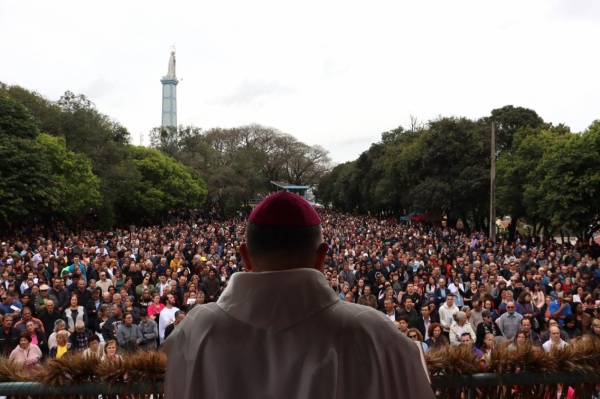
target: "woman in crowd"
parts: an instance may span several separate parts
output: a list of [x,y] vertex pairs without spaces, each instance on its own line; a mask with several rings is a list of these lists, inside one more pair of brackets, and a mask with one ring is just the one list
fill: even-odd
[[[75,331],[75,325],[76,321],[81,320],[87,325],[87,313],[83,307],[79,305],[78,301],[78,296],[73,293],[70,298],[69,302],[70,306],[63,311],[63,317],[67,323],[67,330],[71,333]],[[78,270],[80,269],[76,268]]]
[[513,340],[513,341],[508,347],[509,350],[514,350],[520,348],[522,348],[527,345],[530,344],[529,339],[527,335],[524,331],[520,330],[516,333],[516,334]]
[[355,279],[357,280],[364,279],[366,282],[369,278],[369,276],[367,271],[367,267],[365,263],[361,262],[359,269],[355,274]]
[[223,266],[220,267],[219,271],[219,275],[218,277],[221,283],[222,284],[223,284],[229,281],[230,276],[228,272],[227,271],[227,267],[223,265]]
[[59,319],[55,321],[54,326],[54,332],[49,335],[48,340],[48,348],[49,352],[51,349],[57,345],[57,333],[63,330],[66,330],[66,324],[64,320],[60,319]]
[[116,269],[114,274],[112,278],[112,281],[114,286],[117,290],[121,288],[121,287],[124,283],[123,274],[121,270],[120,269]]
[[478,285],[476,281],[470,281],[467,289],[465,293],[464,294],[464,304],[467,305],[471,306],[473,297],[477,295],[479,291],[478,290]]
[[68,353],[73,350],[73,349],[69,341],[69,334],[66,330],[62,330],[57,332],[56,339],[57,345],[50,350],[49,357],[51,358],[55,358],[59,359]]
[[462,311],[458,311],[454,316],[455,323],[451,327],[449,333],[450,339],[450,343],[455,346],[460,345],[461,341],[461,336],[465,333],[469,333],[474,341],[476,340],[476,334],[468,321],[466,313]]
[[152,299],[153,299],[152,303],[148,306],[148,315],[150,319],[156,321],[156,319],[159,313],[164,309],[165,305],[161,303],[161,299],[160,294],[156,292],[153,296]]
[[146,290],[152,293],[155,291],[154,285],[150,284],[150,274],[147,273],[143,278],[142,283],[137,286],[136,289],[136,298],[141,298],[144,291]]
[[140,318],[140,310],[139,308],[135,306],[135,297],[133,296],[128,296],[125,300],[125,304],[124,311],[131,313],[133,320],[134,324],[139,324]]
[[110,340],[106,341],[104,345],[104,354],[101,359],[102,361],[113,362],[117,362],[122,360],[122,356],[118,355],[117,352],[118,347],[117,342],[116,340]]
[[436,288],[438,288],[435,277],[431,276],[430,276],[427,283],[426,284],[424,289],[425,293],[425,300],[428,301],[433,301],[434,297],[434,292]]
[[595,339],[600,339],[600,319],[593,319],[592,323],[591,321],[591,326],[588,332],[585,336],[588,337],[597,338]]
[[575,317],[575,326],[580,330],[582,334],[587,334],[590,329],[592,321],[592,317],[584,311],[584,307],[581,302],[577,302],[572,305],[573,309],[572,310]]
[[552,300],[557,300],[558,296],[558,293],[563,292],[562,288],[562,284],[560,281],[556,281],[553,285],[553,290],[548,294],[551,296]]
[[347,282],[345,283],[344,283],[338,295],[338,296],[342,301],[345,300],[345,297],[348,292],[350,292],[350,286]]
[[545,301],[545,296],[543,292],[541,290],[539,281],[536,281],[533,286],[531,292],[532,300],[534,304],[538,310],[544,305]]
[[110,315],[110,312],[109,305],[104,303],[99,306],[97,316],[95,323],[94,330],[97,333],[101,332],[102,328],[104,324],[108,319]]
[[531,292],[527,291],[523,291],[518,298],[518,302],[520,306],[523,317],[530,320],[534,329],[537,330],[539,326],[538,325],[537,318],[539,311],[532,300]]
[[423,337],[421,333],[418,329],[414,328],[410,328],[407,333],[408,338],[409,338],[420,343],[424,353],[426,353],[429,349],[428,345],[424,342],[423,341]]
[[480,348],[484,355],[482,360],[487,364],[488,364],[491,358],[491,354],[494,347],[494,343],[495,335],[492,333],[487,333],[485,335],[483,343]]
[[48,346],[46,340],[46,335],[39,329],[37,327],[34,322],[30,320],[26,324],[26,332],[30,335],[31,339],[31,343],[38,346],[44,355],[48,353]]
[[437,323],[431,323],[428,329],[428,334],[430,338],[425,341],[428,346],[429,350],[434,350],[444,346],[450,345],[448,339],[443,334],[443,330],[441,324]]
[[572,340],[578,338],[582,335],[581,330],[577,329],[575,315],[571,314],[570,314],[565,317],[563,326],[563,330],[568,334],[569,338],[569,340]]
[[42,353],[40,349],[37,345],[31,343],[31,335],[26,331],[19,334],[19,344],[10,354],[9,359],[15,362],[15,363],[24,365],[26,370],[31,372],[40,361],[42,358]]

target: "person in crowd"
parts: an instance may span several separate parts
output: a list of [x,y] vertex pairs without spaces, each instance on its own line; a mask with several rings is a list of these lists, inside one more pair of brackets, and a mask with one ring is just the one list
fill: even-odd
[[11,352],[8,358],[16,363],[24,365],[27,371],[32,372],[37,364],[41,361],[43,355],[40,349],[37,345],[31,343],[32,339],[30,334],[25,330],[18,335],[18,344]]
[[548,306],[548,310],[550,314],[550,317],[556,319],[558,322],[559,326],[563,326],[566,316],[572,314],[570,305],[566,301],[564,297],[564,293],[562,291],[557,293],[556,297]]
[[114,363],[121,362],[123,359],[121,355],[117,354],[118,347],[117,340],[110,339],[104,343],[104,353],[102,357],[101,356],[101,361]]
[[157,323],[153,320],[149,318],[148,313],[146,309],[141,309],[140,314],[141,320],[139,324],[143,339],[140,343],[140,347],[143,349],[157,349],[158,334],[158,330]]
[[82,352],[89,348],[91,338],[96,335],[93,331],[87,328],[82,320],[78,320],[75,324],[75,330],[69,337],[69,342],[73,351]]
[[445,301],[439,309],[440,323],[446,335],[449,337],[450,328],[454,322],[454,315],[459,312],[459,309],[454,302],[454,295],[451,293],[447,293],[445,297]]
[[51,348],[49,353],[49,357],[59,359],[68,353],[70,353],[74,349],[69,341],[69,332],[66,330],[61,330],[56,333],[56,345]]
[[111,308],[112,310],[112,315],[106,320],[102,326],[101,333],[105,342],[112,340],[116,341],[118,329],[119,329],[123,322],[123,307],[121,303],[114,303]]
[[592,322],[591,324],[591,328],[590,329],[586,335],[586,337],[591,337],[600,339],[600,319],[595,318]]
[[487,334],[492,334],[494,337],[499,336],[503,336],[503,334],[499,327],[496,323],[492,321],[492,314],[488,309],[482,310],[483,322],[478,325],[476,329],[476,346],[482,349],[483,342]]
[[85,325],[87,325],[87,313],[83,306],[79,305],[79,297],[77,294],[73,293],[70,298],[69,307],[64,310],[63,315],[64,320],[67,322],[67,330],[71,333],[75,330],[75,326],[76,322],[80,320],[84,322]]
[[0,330],[0,353],[7,357],[11,354],[11,353],[19,344],[19,333],[17,329],[13,328],[13,314],[7,314],[3,316],[2,323],[2,327]]
[[560,329],[566,332],[569,338],[567,342],[569,342],[574,339],[580,338],[582,334],[580,330],[576,327],[576,323],[575,316],[571,314],[572,315],[567,315],[564,320],[564,324],[562,328]]
[[591,325],[593,317],[584,311],[583,303],[579,302],[575,302],[572,306],[574,310],[575,324],[576,328],[583,334],[587,334],[590,330]]
[[425,354],[429,349],[429,348],[427,344],[423,341],[423,337],[419,330],[415,328],[411,328],[408,330],[407,337],[411,339],[418,342],[421,346]]
[[161,302],[161,296],[160,294],[155,292],[152,297],[152,302],[148,307],[148,315],[151,320],[158,321],[158,316],[165,307],[165,304]]
[[[518,330],[514,338],[512,343],[509,344],[508,348],[509,350],[513,350],[524,347],[531,344],[526,333],[524,331],[520,330]],[[528,319],[523,319],[526,320]]]
[[125,300],[125,304],[124,311],[132,314],[134,321],[135,324],[139,324],[140,320],[140,310],[136,305],[136,300],[134,296],[128,296]]
[[561,339],[560,327],[554,325],[549,328],[549,333],[550,339],[543,344],[542,346],[545,352],[549,352],[552,350],[558,350],[562,349],[569,344]]
[[516,333],[520,328],[521,321],[524,317],[516,311],[515,302],[511,301],[506,303],[506,312],[496,320],[497,325],[498,325],[503,336],[509,339],[513,339]]
[[40,295],[35,297],[34,303],[36,312],[39,318],[40,311],[45,308],[47,301],[51,301],[56,304],[58,303],[58,299],[54,293],[50,291],[50,287],[46,284],[42,284],[39,288]]
[[127,311],[123,315],[123,323],[119,327],[116,335],[117,341],[120,347],[125,349],[128,352],[135,352],[138,348],[138,347],[142,342],[144,338],[140,327],[136,324],[134,322],[133,314]]
[[478,359],[482,359],[483,357],[483,352],[474,345],[474,341],[471,334],[468,332],[466,332],[461,335],[460,342],[460,346],[466,347],[471,349]]
[[21,320],[15,323],[13,327],[17,329],[19,333],[25,331],[27,322],[32,321],[35,325],[39,329],[43,332],[45,332],[44,326],[41,320],[32,316],[32,312],[30,308],[23,308]]
[[521,328],[520,330],[524,333],[525,333],[527,340],[533,345],[537,346],[541,346],[541,341],[540,337],[533,329],[531,320],[524,317],[521,321]]
[[451,327],[449,333],[450,339],[450,343],[455,346],[459,346],[461,343],[461,337],[466,333],[470,334],[475,342],[476,334],[472,327],[468,321],[467,314],[462,311],[458,311],[454,316],[454,322]]
[[47,341],[44,331],[43,333],[31,319],[26,324],[26,331],[31,338],[31,343],[36,345],[39,347],[43,354],[48,354],[48,348]]
[[89,339],[89,347],[83,351],[82,356],[87,358],[92,357],[99,359],[103,356],[104,352],[104,344],[100,343],[100,339],[97,334],[92,334]]
[[175,306],[175,296],[172,294],[168,294],[166,297],[166,302],[165,306],[159,315],[158,319],[159,337],[159,342],[162,343],[165,339],[165,330],[168,325],[174,323],[176,318],[176,314],[180,309]]
[[174,321],[168,324],[165,329],[165,339],[174,331],[175,327],[177,327],[184,319],[186,315],[186,313],[182,311],[179,311],[175,312],[175,317]]
[[483,354],[482,359],[481,357],[482,362],[486,365],[490,363],[492,351],[494,349],[495,345],[495,337],[493,333],[486,333],[482,343],[479,347]]

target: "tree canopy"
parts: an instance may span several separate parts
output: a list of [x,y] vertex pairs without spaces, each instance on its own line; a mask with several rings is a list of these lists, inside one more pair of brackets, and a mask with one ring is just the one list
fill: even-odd
[[424,124],[414,124],[407,130],[402,127],[382,133],[380,142],[374,144],[354,161],[338,165],[320,180],[318,194],[320,200],[342,210],[364,212],[390,212],[398,216],[417,210],[434,217],[446,216],[451,224],[460,218],[469,227],[486,230],[489,226],[489,204],[491,149],[491,121],[496,122],[497,141],[496,206],[498,215],[510,215],[515,222],[511,224],[512,234],[519,220],[524,220],[546,235],[561,229],[567,229],[575,235],[586,237],[599,228],[600,202],[596,200],[600,189],[600,152],[599,143],[600,122],[594,121],[584,133],[571,133],[568,127],[544,122],[533,110],[509,105],[492,111],[490,115],[475,120],[459,117],[441,117]]

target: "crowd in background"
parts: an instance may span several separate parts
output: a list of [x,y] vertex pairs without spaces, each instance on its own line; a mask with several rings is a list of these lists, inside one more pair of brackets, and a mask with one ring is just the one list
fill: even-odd
[[[464,229],[448,226],[408,222],[320,210],[325,241],[331,246],[322,273],[341,299],[377,309],[409,337],[422,342],[423,351],[434,350],[445,345],[469,345],[484,358],[499,340],[514,346],[527,342],[545,349],[559,348],[583,336],[600,336],[600,249],[595,242],[559,243],[538,237],[518,236],[512,243],[502,238],[492,243],[484,232],[467,233]],[[245,220],[243,215],[225,220],[204,219],[194,212],[187,212],[171,224],[109,231],[72,230],[60,225],[29,228],[2,239],[0,251],[0,311],[2,322],[0,333],[0,353],[27,364],[34,364],[46,357],[61,357],[73,351],[113,360],[122,354],[143,349],[155,350],[193,307],[219,300],[232,274],[245,271],[238,247],[244,239]]]

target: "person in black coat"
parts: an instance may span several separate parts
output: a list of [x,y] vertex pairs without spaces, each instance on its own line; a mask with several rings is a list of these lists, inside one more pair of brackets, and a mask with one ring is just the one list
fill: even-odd
[[181,311],[177,311],[176,313],[175,311],[175,318],[174,322],[169,324],[165,329],[165,333],[164,337],[165,341],[169,335],[173,332],[175,327],[185,318],[185,312]]
[[47,339],[54,331],[54,324],[57,320],[61,318],[61,313],[57,309],[57,305],[52,300],[48,300],[40,311],[38,317],[44,326],[45,333]]
[[19,343],[19,334],[18,330],[12,327],[13,323],[13,319],[12,315],[6,314],[2,320],[2,328],[0,328],[0,354],[8,357],[13,350],[18,347]]
[[451,292],[446,286],[446,281],[443,277],[439,279],[439,285],[434,291],[434,301],[435,303],[437,308],[439,308],[439,306],[445,302],[446,298],[446,296],[450,294]]

